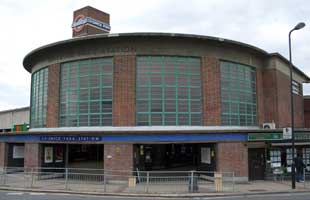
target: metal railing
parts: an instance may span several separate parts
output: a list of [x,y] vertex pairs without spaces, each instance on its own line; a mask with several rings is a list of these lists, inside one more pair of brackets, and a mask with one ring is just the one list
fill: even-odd
[[29,188],[47,190],[66,190],[91,192],[114,193],[153,193],[157,194],[166,193],[189,193],[198,192],[202,193],[219,192],[233,192],[235,189],[235,180],[234,173],[230,172],[225,172],[189,171],[112,171],[96,169],[74,168],[20,168],[4,167],[0,176],[0,187]]

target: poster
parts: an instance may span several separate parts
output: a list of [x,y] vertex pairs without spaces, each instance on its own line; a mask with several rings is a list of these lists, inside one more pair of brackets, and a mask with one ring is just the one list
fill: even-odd
[[14,145],[13,148],[13,159],[17,159],[24,158],[24,146],[20,145]]
[[53,147],[45,147],[44,150],[44,162],[47,163],[52,163],[53,161]]
[[62,146],[57,146],[56,149],[55,162],[63,162],[63,157],[64,153],[63,148]]
[[211,154],[210,148],[201,148],[201,163],[210,164],[211,164],[211,156],[210,152]]

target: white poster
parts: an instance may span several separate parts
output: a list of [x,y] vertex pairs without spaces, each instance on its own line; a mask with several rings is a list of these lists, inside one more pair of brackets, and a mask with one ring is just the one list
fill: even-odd
[[24,146],[18,145],[14,145],[13,148],[13,159],[17,159],[24,158]]
[[45,147],[44,152],[44,162],[47,163],[52,163],[53,161],[53,147]]
[[201,163],[210,164],[211,164],[211,152],[210,148],[201,148]]

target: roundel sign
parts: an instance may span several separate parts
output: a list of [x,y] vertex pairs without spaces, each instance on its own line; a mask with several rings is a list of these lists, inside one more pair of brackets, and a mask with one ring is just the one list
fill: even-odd
[[81,31],[87,22],[87,20],[85,16],[83,15],[79,15],[75,17],[73,22],[72,27],[75,32],[77,32]]

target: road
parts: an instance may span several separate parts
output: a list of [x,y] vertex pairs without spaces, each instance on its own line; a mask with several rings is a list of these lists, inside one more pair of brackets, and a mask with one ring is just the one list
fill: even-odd
[[[140,200],[144,199],[149,200],[153,200],[157,199],[160,200],[177,200],[177,198],[158,198],[150,197],[152,198],[142,197],[141,198],[135,197],[117,197],[101,196],[81,195],[67,194],[45,193],[37,193],[25,192],[3,191],[0,190],[0,200],[100,200],[128,200],[132,199],[136,200]],[[184,198],[178,198],[184,200],[263,200],[261,199],[268,200],[309,200],[310,191],[309,193],[290,193],[286,194],[264,195],[240,196],[230,197],[225,196],[223,197],[213,197],[191,198],[192,199]]]

